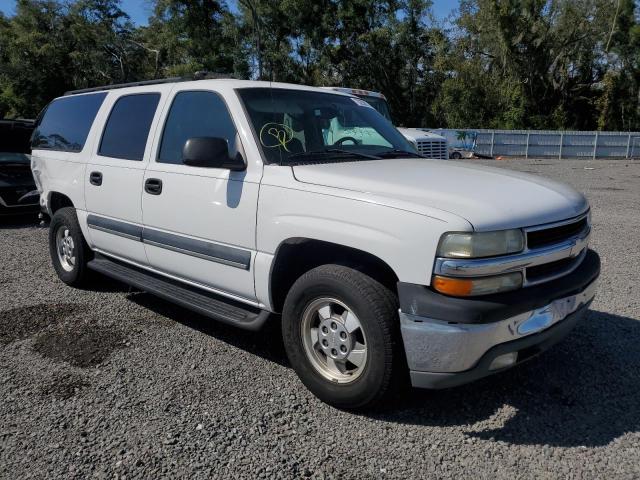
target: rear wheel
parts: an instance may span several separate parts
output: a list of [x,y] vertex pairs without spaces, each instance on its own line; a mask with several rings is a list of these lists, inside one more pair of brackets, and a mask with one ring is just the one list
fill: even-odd
[[70,207],[64,207],[57,211],[51,219],[49,233],[49,246],[52,263],[59,278],[68,285],[78,287],[85,285],[87,281],[88,269],[86,264],[90,259],[92,253],[83,237],[74,208]]
[[286,299],[282,317],[284,342],[288,357],[294,369],[307,388],[324,402],[343,408],[356,408],[370,405],[382,399],[398,372],[401,356],[397,332],[397,301],[390,291],[372,278],[358,271],[338,265],[325,265],[309,271],[295,282]]

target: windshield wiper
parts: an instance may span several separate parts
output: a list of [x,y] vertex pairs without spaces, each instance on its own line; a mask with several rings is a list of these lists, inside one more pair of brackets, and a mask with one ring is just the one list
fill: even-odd
[[405,157],[409,156],[415,158],[425,158],[424,156],[416,152],[403,150],[399,149],[395,149],[382,152],[377,155],[383,158],[392,158]]
[[381,158],[381,157],[358,152],[332,148],[325,148],[327,149],[314,150],[292,154],[286,159],[289,160],[318,157],[329,156],[340,158],[348,157],[353,158],[359,158],[377,160]]

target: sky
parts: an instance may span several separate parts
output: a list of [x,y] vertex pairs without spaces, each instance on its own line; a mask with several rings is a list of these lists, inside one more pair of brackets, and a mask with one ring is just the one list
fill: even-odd
[[[152,9],[152,0],[121,0],[122,8],[131,18],[133,22],[139,25],[146,25]],[[458,0],[433,0],[433,10],[437,19],[442,20],[446,19],[452,11],[458,7]],[[0,10],[9,16],[14,13],[16,0],[0,0]],[[227,0],[227,3],[232,11],[237,11],[236,0]]]

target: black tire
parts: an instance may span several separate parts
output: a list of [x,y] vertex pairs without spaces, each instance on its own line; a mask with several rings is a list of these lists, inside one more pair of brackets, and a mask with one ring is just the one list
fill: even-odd
[[[294,284],[286,297],[282,318],[283,341],[289,361],[305,386],[322,401],[339,408],[359,408],[371,406],[382,400],[393,382],[403,377],[402,372],[404,365],[400,340],[396,296],[388,289],[372,278],[354,269],[337,265],[324,265],[311,270],[300,277]],[[350,383],[337,383],[324,377],[313,364],[306,352],[302,336],[303,314],[313,302],[326,297],[334,298],[346,304],[359,320],[366,337],[366,361],[359,376]]]
[[461,159],[462,157],[461,153],[456,151],[455,151],[451,153],[450,158],[453,159]]
[[[53,266],[58,276],[65,284],[75,287],[80,287],[85,286],[88,282],[88,273],[87,263],[93,256],[92,252],[86,242],[82,233],[74,207],[65,207],[58,210],[52,217],[49,228],[49,246],[50,254]],[[57,242],[57,236],[59,232],[68,231],[67,235],[72,239],[73,243],[74,263],[65,267],[58,253]]]

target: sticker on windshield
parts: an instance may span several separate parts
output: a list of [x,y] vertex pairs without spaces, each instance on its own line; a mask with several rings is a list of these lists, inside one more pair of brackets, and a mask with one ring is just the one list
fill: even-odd
[[293,138],[293,132],[291,128],[284,124],[270,122],[263,125],[259,133],[259,138],[262,145],[266,148],[274,148],[281,147],[285,149],[285,151],[289,152],[287,145]]
[[359,98],[351,98],[353,102],[360,106],[366,107],[373,108],[368,102]]

